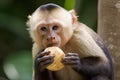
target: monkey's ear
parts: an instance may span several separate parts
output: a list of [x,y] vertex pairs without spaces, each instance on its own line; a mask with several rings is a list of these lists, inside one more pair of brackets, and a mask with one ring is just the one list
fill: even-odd
[[75,12],[76,11],[72,9],[72,10],[69,11],[69,13],[70,13],[72,18],[73,30],[76,30],[77,26],[77,17]]
[[72,24],[76,23],[77,21],[77,17],[75,11],[75,9],[74,11],[73,9],[68,12],[71,14],[72,18]]
[[[28,14],[28,19],[26,23],[27,26],[30,27],[30,20],[31,16],[29,15]],[[29,29],[29,28],[28,27],[28,29]]]

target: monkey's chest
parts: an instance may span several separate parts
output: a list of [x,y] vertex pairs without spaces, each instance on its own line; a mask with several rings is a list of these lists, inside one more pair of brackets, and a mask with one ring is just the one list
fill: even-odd
[[55,72],[55,74],[57,79],[55,80],[84,80],[82,76],[75,71],[70,67],[66,66],[68,67],[64,67],[62,70]]

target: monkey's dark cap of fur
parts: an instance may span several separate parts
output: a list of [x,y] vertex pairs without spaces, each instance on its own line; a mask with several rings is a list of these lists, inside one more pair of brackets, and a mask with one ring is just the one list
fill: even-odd
[[59,8],[61,7],[57,5],[52,3],[47,3],[49,4],[41,5],[39,8],[40,10],[45,11],[45,10],[50,11],[57,8]]

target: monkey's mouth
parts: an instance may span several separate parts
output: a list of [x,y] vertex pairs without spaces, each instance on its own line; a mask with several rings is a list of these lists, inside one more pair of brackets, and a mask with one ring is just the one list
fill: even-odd
[[56,43],[50,43],[52,44],[48,44],[47,47],[58,46],[58,44]]

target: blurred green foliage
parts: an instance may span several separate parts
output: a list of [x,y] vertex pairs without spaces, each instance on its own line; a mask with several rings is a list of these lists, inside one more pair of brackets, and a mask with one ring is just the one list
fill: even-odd
[[80,22],[82,22],[90,27],[94,30],[97,31],[97,12],[98,6],[97,8],[98,2],[98,0],[90,0],[92,1],[86,0],[76,0],[76,3],[75,8],[77,12],[78,17]]
[[31,75],[32,71],[32,62],[31,55],[28,55],[32,52],[28,51],[22,51],[20,52],[21,51],[14,53],[9,56],[8,56],[4,62],[3,67],[6,74],[9,78],[11,80],[31,80],[32,78],[32,73]]
[[37,7],[43,4],[50,3],[55,3],[69,10],[75,7],[79,20],[80,21],[86,24],[95,30],[96,30],[97,22],[97,0],[90,0],[92,1],[86,0],[0,0],[0,80],[2,77],[10,80],[31,80],[32,74],[32,52],[31,54],[32,43],[31,38],[30,38],[28,33],[26,24],[27,18],[27,16],[33,12]]

